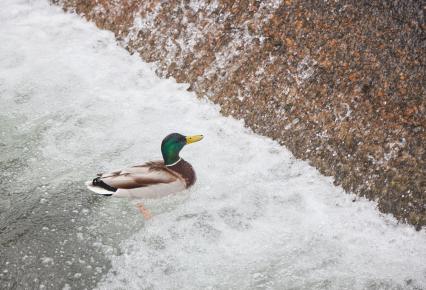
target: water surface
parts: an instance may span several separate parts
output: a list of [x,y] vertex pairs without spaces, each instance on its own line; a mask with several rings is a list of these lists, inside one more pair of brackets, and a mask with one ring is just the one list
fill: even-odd
[[[187,86],[156,77],[151,67],[117,45],[111,33],[99,30],[76,15],[69,15],[43,1],[3,0],[0,14],[0,183],[0,289],[91,289],[96,287],[103,289],[426,289],[426,235],[379,213],[372,202],[361,200],[353,202],[354,196],[346,194],[305,162],[296,159],[285,149],[269,139],[253,134],[239,121],[221,116],[217,107],[205,100],[199,100],[186,90]],[[124,200],[96,197],[86,190],[83,182],[98,172],[160,158],[160,141],[170,132],[206,135],[205,139],[184,149],[181,155],[195,166],[199,181],[190,191],[148,204],[155,215],[147,224],[134,207]]]

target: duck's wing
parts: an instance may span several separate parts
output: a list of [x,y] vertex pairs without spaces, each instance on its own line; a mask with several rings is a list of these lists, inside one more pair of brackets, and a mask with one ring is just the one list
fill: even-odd
[[151,162],[141,165],[132,167],[122,170],[115,171],[110,173],[103,174],[100,176],[100,180],[109,186],[116,189],[132,189],[146,187],[155,185],[160,184],[166,184],[174,182],[179,178],[178,176],[169,170],[164,165],[159,162]]

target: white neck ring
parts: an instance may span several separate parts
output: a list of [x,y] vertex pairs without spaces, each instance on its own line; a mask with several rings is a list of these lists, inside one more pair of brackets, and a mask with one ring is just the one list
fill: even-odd
[[179,158],[179,160],[171,164],[166,165],[166,167],[168,167],[173,166],[180,162],[182,159],[183,158]]

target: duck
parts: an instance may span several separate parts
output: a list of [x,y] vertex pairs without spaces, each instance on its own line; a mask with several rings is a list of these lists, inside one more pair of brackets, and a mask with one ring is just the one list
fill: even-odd
[[135,202],[136,206],[145,219],[151,219],[151,212],[145,207],[143,202],[147,199],[158,199],[187,189],[196,183],[196,174],[191,164],[180,157],[179,154],[184,146],[197,142],[203,139],[203,135],[197,135],[187,136],[177,133],[173,133],[168,135],[162,140],[161,149],[163,160],[151,161],[145,163],[141,165],[132,166],[127,168],[106,173],[98,173],[97,177],[85,183],[88,189],[95,193],[103,196],[107,196],[127,198]]

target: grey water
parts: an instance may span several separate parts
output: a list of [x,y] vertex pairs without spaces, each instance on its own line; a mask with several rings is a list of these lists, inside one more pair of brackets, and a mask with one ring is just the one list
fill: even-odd
[[[129,219],[124,223],[117,222],[117,219],[110,219],[111,215],[117,214],[112,207],[105,211],[103,198],[90,194],[83,185],[85,175],[76,173],[72,178],[66,177],[70,172],[55,172],[44,166],[46,161],[40,151],[41,136],[47,127],[44,122],[34,123],[24,130],[25,116],[19,116],[8,118],[2,115],[0,119],[1,144],[0,159],[0,266],[0,289],[56,289],[71,285],[73,289],[91,289],[110,268],[109,259],[105,257],[105,251],[119,254],[118,241],[128,236],[135,230],[143,226],[143,221]],[[116,209],[121,217],[133,214],[132,210],[124,203],[116,203]]]

